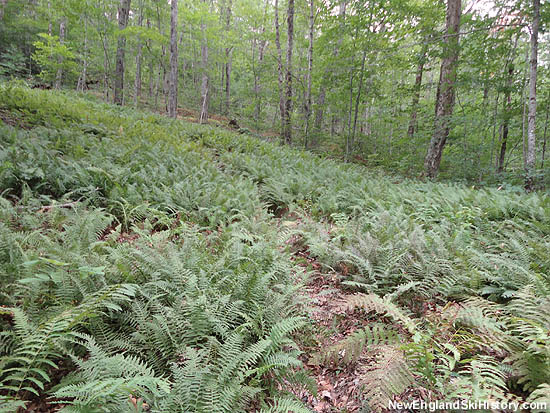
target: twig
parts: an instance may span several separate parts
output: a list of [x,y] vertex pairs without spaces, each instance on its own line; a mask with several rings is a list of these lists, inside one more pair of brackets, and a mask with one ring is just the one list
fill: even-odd
[[37,211],[39,212],[44,212],[49,211],[54,208],[68,208],[73,207],[77,204],[77,200],[72,202],[61,204],[56,204],[45,206],[44,206]]

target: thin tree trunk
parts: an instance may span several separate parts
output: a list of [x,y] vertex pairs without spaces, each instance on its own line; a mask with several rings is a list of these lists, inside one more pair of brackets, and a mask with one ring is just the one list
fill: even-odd
[[[138,36],[137,44],[136,63],[136,72],[134,84],[134,106],[138,107],[141,96],[142,82],[142,43],[141,36]],[[139,27],[142,27],[143,23],[143,3],[144,2],[140,1],[138,23]]]
[[256,68],[256,48],[257,38],[252,38],[251,49],[252,73],[254,81],[254,101],[256,102],[255,106],[254,117],[255,126],[257,129],[258,124],[260,109],[258,100],[259,94],[259,81]]
[[[209,88],[208,65],[208,47],[206,35],[206,25],[203,20],[201,23],[202,41],[201,47],[202,65],[202,72],[201,95],[201,106],[200,110],[199,123],[203,124],[208,122],[209,112],[208,114],[209,106]],[[203,0],[203,3],[206,3],[206,0]]]
[[110,65],[109,58],[105,36],[102,36],[103,54],[104,54],[103,59],[103,96],[105,100],[107,100],[109,96],[109,79]]
[[177,24],[178,0],[171,0],[171,18],[170,22],[171,26],[170,35],[170,74],[169,83],[170,81],[169,89],[168,112],[169,117],[176,118],[177,116],[177,103],[178,81],[178,55],[177,32]]
[[84,44],[84,48],[83,52],[84,54],[83,69],[79,77],[77,87],[77,91],[83,92],[86,86],[87,77],[88,57],[88,21],[87,16],[84,16],[85,30]]
[[[148,96],[149,104],[154,94],[154,62],[152,56],[149,61],[149,74],[148,83],[149,81],[148,90]],[[151,22],[149,18],[147,18],[146,24],[148,29],[152,28],[151,27]],[[146,45],[147,45],[147,49],[150,50],[151,42],[150,40],[147,40]]]
[[278,4],[278,0],[275,0],[274,13],[275,11],[275,40],[277,52],[278,76],[279,107],[279,111],[281,116],[281,131],[285,130],[283,125],[284,119],[283,121],[285,110],[285,103],[283,95],[284,81],[283,76],[282,53],[280,39],[280,30],[279,19]]
[[349,80],[349,90],[350,88],[349,97],[349,105],[347,125],[348,132],[346,136],[345,145],[344,161],[348,163],[348,158],[350,151],[350,145],[351,125],[352,121],[353,103],[353,85],[354,71],[353,67],[354,63],[354,57],[352,54],[352,59]]
[[442,60],[435,109],[435,123],[434,131],[425,160],[425,168],[428,177],[434,178],[438,172],[442,154],[450,129],[450,119],[452,115],[455,99],[455,87],[459,49],[459,34],[461,11],[461,0],[448,0],[447,4],[446,23],[446,32],[444,48],[445,52]]
[[526,97],[526,89],[528,80],[529,62],[529,51],[527,49],[525,59],[525,71],[523,81],[522,90],[522,94],[521,98],[523,110],[522,115],[522,142],[523,160],[523,164],[525,170],[526,168],[526,161],[527,155],[526,157],[527,145],[526,140],[527,118],[527,109],[528,103]]
[[[255,110],[255,114],[254,116],[256,124],[256,128],[258,128],[258,123],[261,113],[262,102],[261,101],[261,88],[262,90],[260,79],[261,68],[264,60],[265,48],[267,44],[266,40],[262,38],[258,43],[258,68],[256,68],[255,59],[254,57],[255,53],[255,45],[253,45],[253,65],[254,85],[255,103],[256,101]],[[264,6],[264,21],[268,11],[269,0],[266,0]],[[263,37],[266,29],[263,23],[259,33]]]
[[[225,113],[229,114],[230,110],[231,90],[231,82],[232,60],[232,53],[233,47],[226,47],[225,50],[225,68],[224,66],[225,74]],[[231,25],[232,9],[232,0],[228,0],[226,15],[226,33],[229,33]]]
[[313,59],[314,26],[315,22],[314,9],[315,7],[314,0],[310,0],[309,21],[309,36],[308,59],[307,86],[305,104],[306,102],[305,113],[305,129],[304,146],[307,150],[310,125],[310,121],[312,109],[312,81]]
[[350,149],[353,150],[356,133],[358,114],[359,106],[361,98],[363,84],[365,64],[367,51],[366,52],[366,48],[363,52],[361,68],[360,74],[359,85],[358,93],[355,102],[354,117],[352,132],[350,142]]
[[500,151],[497,166],[497,173],[501,174],[504,170],[506,150],[507,148],[507,141],[509,133],[509,122],[511,114],[511,91],[513,84],[513,80],[514,68],[511,63],[508,70],[508,75],[507,86],[505,90],[504,109],[504,116],[502,128],[502,135]]
[[426,60],[428,49],[428,38],[425,38],[419,58],[416,74],[415,80],[414,91],[412,100],[411,105],[411,111],[409,124],[407,133],[409,138],[413,138],[415,133],[417,129],[417,122],[418,106],[420,98],[420,94],[422,86],[422,81],[424,68]]
[[3,20],[5,6],[6,6],[8,0],[0,0],[0,21]]
[[286,101],[284,107],[284,114],[283,118],[284,129],[283,133],[284,143],[290,145],[292,142],[292,123],[291,119],[292,111],[292,55],[293,49],[294,27],[294,0],[289,0],[288,3],[287,22],[288,38],[287,50],[286,85]]
[[536,138],[536,115],[537,103],[536,98],[537,76],[538,54],[538,36],[540,21],[540,0],[533,0],[533,19],[531,33],[531,50],[530,67],[529,90],[528,132],[527,137],[526,170],[525,186],[526,190],[530,191],[534,189],[534,180],[535,160]]
[[[156,79],[155,86],[155,95],[154,104],[156,109],[158,110],[158,104],[159,94],[162,86],[162,93],[164,100],[165,105],[164,110],[167,110],[167,95],[168,87],[167,82],[165,61],[166,53],[166,48],[163,42],[161,49],[161,58],[159,62],[159,66]],[[159,7],[159,3],[156,3],[157,25],[157,30],[160,35],[164,35],[164,28],[162,25],[162,20]]]
[[547,100],[545,120],[543,139],[542,156],[541,161],[541,169],[545,168],[544,167],[545,155],[546,151],[547,135],[548,124],[550,111],[550,91],[547,98]]
[[[493,127],[491,143],[491,149],[489,159],[489,166],[491,168],[494,151],[494,144],[496,137],[497,132],[498,116],[498,106],[500,98],[500,91],[497,91],[495,98],[495,103],[493,113],[493,120],[492,124]],[[487,124],[485,128],[483,127],[484,119],[483,118],[479,120],[478,124],[479,129],[489,131],[492,125],[489,123],[489,117],[486,118]],[[482,107],[488,107],[489,88],[485,85]],[[464,135],[464,142],[466,142],[467,136],[467,131],[466,122],[465,120]],[[481,151],[477,151],[478,153],[478,157],[481,163],[480,157],[481,159]],[[481,174],[481,164],[480,162],[479,168]],[[486,85],[487,85],[489,79],[486,79]],[[499,129],[499,133],[502,128],[502,124]],[[464,114],[464,120],[466,117]],[[485,136],[485,133],[482,134]]]
[[[123,105],[124,89],[125,56],[126,39],[125,35],[118,35],[116,61],[114,93],[114,104]],[[118,22],[119,30],[122,31],[127,27],[130,10],[131,0],[120,0],[120,5],[118,11]]]
[[[61,45],[63,45],[65,41],[66,22],[66,18],[62,16],[62,18],[59,25],[59,41]],[[55,89],[60,89],[63,77],[63,71],[61,67],[58,67],[58,69],[56,75],[55,85]],[[59,56],[58,60],[58,64],[61,65],[63,62],[63,58]]]
[[[51,2],[49,1],[47,2],[48,16],[48,35],[51,36],[52,36],[53,32],[53,28],[51,18]],[[0,4],[5,5],[7,2],[7,0],[0,0]],[[3,13],[3,5],[2,7],[2,15]],[[1,17],[0,19],[1,21]]]

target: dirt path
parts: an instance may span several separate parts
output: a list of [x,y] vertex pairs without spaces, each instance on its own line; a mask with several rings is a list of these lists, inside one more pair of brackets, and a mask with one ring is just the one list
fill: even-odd
[[[361,365],[361,360],[357,363],[349,365],[320,363],[315,360],[316,356],[358,329],[365,326],[368,322],[359,314],[343,314],[340,308],[340,303],[348,292],[344,291],[342,284],[343,275],[333,271],[321,271],[321,265],[310,253],[307,246],[303,244],[300,236],[293,235],[285,242],[293,252],[291,259],[299,266],[313,273],[308,279],[306,284],[305,293],[309,300],[308,314],[313,322],[312,335],[307,341],[301,343],[301,349],[303,353],[301,358],[308,373],[316,382],[318,392],[316,396],[305,390],[296,394],[312,411],[322,413],[348,413],[361,411],[362,404],[359,380]],[[293,225],[296,229],[302,223],[298,217]]]

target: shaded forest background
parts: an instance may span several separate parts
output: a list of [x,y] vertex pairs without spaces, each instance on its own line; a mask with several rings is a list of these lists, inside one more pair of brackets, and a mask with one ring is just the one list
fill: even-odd
[[[134,0],[0,0],[0,76],[19,77],[37,87],[73,89],[92,92],[118,104],[148,108],[203,123],[240,128],[241,132],[251,133],[410,176],[425,175],[480,184],[543,187],[550,183],[547,149],[550,92],[546,25],[550,19],[550,6],[538,0],[456,1],[424,0],[420,1],[220,0],[196,1]],[[429,152],[441,158],[441,165],[428,166]]]

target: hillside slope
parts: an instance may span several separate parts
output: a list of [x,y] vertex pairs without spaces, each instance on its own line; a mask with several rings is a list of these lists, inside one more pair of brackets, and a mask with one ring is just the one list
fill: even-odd
[[101,103],[82,96],[33,90],[12,83],[0,84],[0,301],[0,412],[18,408],[73,411],[242,412],[358,411],[364,404],[374,411],[386,410],[392,401],[429,400],[549,401],[550,397],[550,253],[550,202],[547,196],[398,179],[246,136]]

